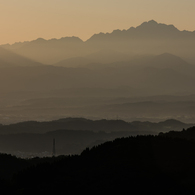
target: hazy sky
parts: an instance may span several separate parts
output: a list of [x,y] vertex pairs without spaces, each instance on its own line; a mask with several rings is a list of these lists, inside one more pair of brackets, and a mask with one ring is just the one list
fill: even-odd
[[153,19],[160,23],[173,24],[180,30],[185,30],[195,31],[195,0],[0,0],[0,44],[11,43],[36,39],[40,37],[47,39],[54,38],[59,38],[67,36],[77,36],[84,40],[88,39],[91,36],[96,33],[103,32],[111,32],[115,29],[127,29],[133,26],[135,27],[146,21]]

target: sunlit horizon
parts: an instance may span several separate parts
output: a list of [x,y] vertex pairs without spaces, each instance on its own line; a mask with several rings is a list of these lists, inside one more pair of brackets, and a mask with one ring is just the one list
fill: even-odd
[[63,1],[59,0],[53,1],[44,0],[40,1],[36,0],[27,0],[29,1],[21,0],[16,1],[14,0],[9,0],[5,1],[0,1],[0,15],[1,19],[0,24],[1,29],[0,44],[12,44],[16,42],[21,42],[35,40],[39,38],[49,39],[56,38],[76,36],[85,41],[90,38],[93,34],[97,34],[101,32],[106,33],[111,33],[113,30],[118,29],[122,30],[138,26],[145,21],[154,20],[159,23],[172,24],[180,30],[195,31],[195,24],[194,22],[195,14],[194,10],[195,6],[195,1],[189,0],[185,1],[183,0],[175,1],[161,0],[157,1],[153,0],[146,1],[142,0],[134,0],[130,1],[126,0],[104,0],[106,1],[101,0],[97,2],[86,0],[81,1],[77,0],[69,1]]
[[154,19],[149,19],[151,20],[144,21],[137,25],[133,26],[134,25],[127,27],[129,28],[119,29],[120,28],[113,29],[109,31],[104,31],[94,32],[94,33],[87,36],[83,35],[83,36],[76,35],[72,35],[70,34],[66,36],[58,36],[54,37],[54,36],[49,37],[49,36],[36,37],[26,40],[19,40],[11,42],[4,43],[0,43],[1,45],[8,44],[12,45],[13,44],[17,43],[28,42],[39,39],[40,38],[44,39],[45,40],[60,39],[66,37],[77,37],[81,39],[81,40],[85,42],[86,41],[91,38],[94,34],[105,33],[105,34],[108,33],[112,33],[113,31],[118,29],[122,31],[123,30],[127,30],[131,27],[135,27],[136,29],[136,27],[141,25],[142,23],[147,22],[153,20],[160,24],[173,25],[179,30],[182,31],[186,30],[187,31],[191,32],[195,31],[195,30],[180,29],[176,26],[175,25],[170,23],[171,24],[167,24],[162,22],[158,22],[158,21]]

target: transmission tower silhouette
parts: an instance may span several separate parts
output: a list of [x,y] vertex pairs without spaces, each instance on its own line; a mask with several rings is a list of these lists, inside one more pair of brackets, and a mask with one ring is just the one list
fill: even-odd
[[53,146],[52,155],[54,158],[56,154],[55,143],[55,137],[53,140]]

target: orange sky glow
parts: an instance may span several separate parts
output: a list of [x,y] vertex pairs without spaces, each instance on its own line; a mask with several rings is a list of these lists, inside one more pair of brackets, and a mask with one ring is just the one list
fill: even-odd
[[78,36],[84,41],[91,37],[93,34],[101,32],[111,32],[116,29],[127,29],[133,26],[135,27],[146,21],[153,19],[160,23],[172,24],[180,30],[184,30],[195,31],[195,25],[194,21],[195,15],[195,0],[146,0],[101,0],[97,1],[91,0],[36,0],[0,0],[0,44],[28,41],[41,37],[45,39],[58,38],[69,36]]

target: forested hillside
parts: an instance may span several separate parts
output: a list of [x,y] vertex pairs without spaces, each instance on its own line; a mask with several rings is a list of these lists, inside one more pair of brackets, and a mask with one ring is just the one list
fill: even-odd
[[[1,168],[3,165],[5,171],[15,173],[11,183],[2,175],[1,187],[5,189],[5,182],[8,187],[7,190],[15,194],[54,193],[62,194],[86,193],[100,194],[101,193],[125,193],[127,192],[135,194],[193,194],[195,191],[194,183],[195,181],[194,177],[195,171],[194,165],[195,161],[195,141],[177,138],[171,138],[159,136],[152,136],[140,136],[116,139],[112,141],[96,146],[91,149],[87,148],[80,155],[68,156],[60,156],[57,158],[49,158],[25,160],[16,159],[9,156],[0,156],[1,159],[5,159],[6,163],[1,160]],[[13,170],[8,169],[12,166],[13,159],[18,167]],[[24,171],[20,171],[22,166]]]

